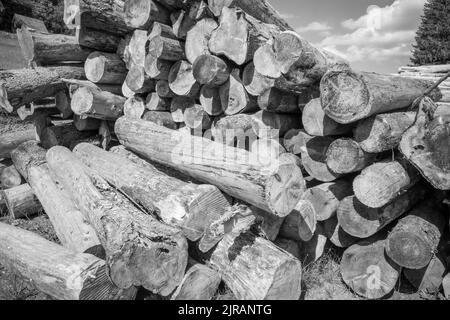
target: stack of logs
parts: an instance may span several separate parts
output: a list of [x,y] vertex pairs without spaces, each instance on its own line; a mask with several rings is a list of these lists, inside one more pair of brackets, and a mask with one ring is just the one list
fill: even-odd
[[[342,280],[356,293],[371,300],[384,297],[393,292],[402,272],[418,290],[439,290],[442,284],[448,290],[446,234],[449,222],[446,191],[450,190],[450,108],[433,102],[442,100],[446,93],[440,87],[423,97],[434,81],[353,71],[346,61],[301,39],[265,0],[132,0],[120,1],[80,0],[80,5],[67,5],[63,16],[68,27],[76,26],[76,36],[49,34],[23,26],[16,32],[29,69],[0,71],[0,108],[35,119],[35,131],[0,136],[0,158],[11,158],[13,165],[2,170],[3,201],[15,219],[44,210],[50,219],[63,247],[46,242],[33,234],[0,224],[0,261],[34,281],[39,289],[59,299],[133,299],[138,286],[171,299],[212,299],[223,282],[237,299],[299,299],[301,292],[302,268],[321,258],[328,244],[345,250],[341,263]],[[54,104],[39,104],[39,100],[54,98]],[[75,288],[69,283],[74,277],[80,280]]]

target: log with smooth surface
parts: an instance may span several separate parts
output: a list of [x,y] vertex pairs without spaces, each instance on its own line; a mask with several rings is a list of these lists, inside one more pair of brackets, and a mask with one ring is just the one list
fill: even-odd
[[127,26],[133,29],[137,29],[148,30],[150,29],[154,21],[160,22],[164,24],[170,24],[170,15],[169,10],[157,2],[150,0],[129,0],[125,1],[125,5],[123,11],[124,20]]
[[149,54],[146,57],[144,65],[145,71],[147,75],[153,79],[160,80],[168,80],[169,74],[171,69],[173,65],[173,62],[156,58],[153,55]]
[[20,186],[22,183],[22,177],[21,175],[15,167],[16,166],[11,166],[4,168],[0,173],[0,185],[1,189],[8,189]]
[[168,38],[161,36],[155,36],[149,40],[148,48],[147,53],[155,58],[174,62],[179,61],[185,59],[185,45],[184,43],[174,39]]
[[193,64],[193,73],[194,77],[198,83],[209,86],[216,87],[220,86],[227,82],[230,77],[230,69],[227,64],[224,60],[220,58],[210,54],[202,54],[196,58]]
[[284,222],[280,230],[280,235],[285,238],[291,239],[297,241],[301,241],[308,242],[313,238],[316,231],[317,225],[316,213],[314,208],[312,204],[308,201],[300,200],[292,212],[286,217]]
[[124,116],[136,119],[141,119],[145,111],[146,107],[146,105],[143,99],[139,97],[132,97],[127,99],[124,105]]
[[39,213],[42,212],[43,209],[41,204],[31,189],[29,184],[23,184],[23,185],[2,191],[0,193],[3,193],[2,198],[5,203],[8,210],[9,214],[12,219],[16,219],[27,218]]
[[142,118],[143,120],[151,122],[155,124],[169,129],[176,130],[179,128],[178,123],[173,120],[173,116],[172,114],[168,112],[154,111],[145,111],[145,112]]
[[193,66],[189,62],[182,60],[175,63],[172,67],[170,71],[168,80],[170,88],[176,95],[183,96],[196,97],[200,89],[200,85],[196,80],[193,73]]
[[145,102],[145,109],[149,110],[150,111],[170,111],[170,110],[172,99],[168,98],[163,98],[159,96],[156,92],[153,92],[148,94],[146,99]]
[[126,98],[113,94],[109,92],[96,90],[85,87],[80,87],[74,94],[72,98],[71,105],[72,111],[77,115],[86,116],[103,120],[115,120],[123,114],[123,109]]
[[87,57],[85,64],[85,68],[86,78],[94,83],[107,84],[122,84],[126,77],[126,72],[127,72],[125,64],[118,55],[109,53],[98,52],[94,52]]
[[119,44],[123,38],[115,34],[87,27],[82,25],[76,29],[76,34],[75,36],[77,41],[80,46],[93,50],[111,53],[116,53],[118,49]]
[[28,129],[22,131],[10,133],[5,133],[0,135],[0,159],[6,158],[10,158],[11,152],[15,149],[21,144],[28,141],[32,140],[36,140],[36,133],[34,129]]
[[264,111],[259,111],[253,116],[255,121],[253,126],[254,132],[258,137],[263,138],[276,138],[278,139],[284,136],[289,130],[294,129],[300,129],[301,125],[300,117],[297,117],[286,114],[281,114]]
[[127,87],[136,94],[141,94],[151,92],[155,90],[156,81],[146,74],[144,67],[138,65],[134,65],[128,72],[125,82]]

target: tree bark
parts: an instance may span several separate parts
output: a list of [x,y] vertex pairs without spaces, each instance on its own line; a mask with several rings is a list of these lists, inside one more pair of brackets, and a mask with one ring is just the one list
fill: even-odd
[[261,109],[268,112],[284,114],[300,114],[300,109],[298,105],[298,97],[292,94],[284,92],[275,88],[270,88],[258,97],[258,104]]
[[175,11],[171,13],[170,18],[172,23],[173,31],[177,38],[184,40],[186,39],[187,33],[196,23],[195,19],[191,18],[186,10],[180,10],[179,11]]
[[0,135],[0,159],[6,158],[10,158],[11,152],[15,149],[21,144],[28,141],[32,140],[36,140],[36,133],[34,129],[27,129],[29,130],[19,131],[20,132],[7,133]]
[[403,267],[416,270],[424,268],[429,265],[437,249],[448,220],[441,210],[433,206],[432,202],[428,201],[415,209],[407,216],[399,221],[399,222],[389,235],[387,239],[386,248],[387,255],[396,263]]
[[147,75],[153,79],[160,80],[168,80],[170,71],[173,65],[173,62],[156,58],[152,55],[148,54],[145,61],[145,71]]
[[118,50],[118,46],[122,39],[122,37],[115,34],[104,31],[94,29],[81,25],[76,31],[76,38],[79,45],[83,47],[88,48],[92,50],[110,53],[116,53]]
[[55,146],[63,146],[68,148],[72,145],[78,141],[82,141],[86,139],[90,138],[96,135],[98,131],[78,131],[73,123],[70,123],[62,125],[54,126],[50,126],[43,129],[39,136],[40,143],[45,149],[49,149]]
[[202,131],[211,129],[212,123],[212,118],[204,109],[201,105],[196,104],[191,107],[186,109],[184,112],[184,122],[186,126],[191,129],[198,130],[202,130]]
[[87,57],[85,64],[85,68],[86,78],[91,81],[95,83],[104,84],[110,84],[121,85],[124,81],[126,77],[127,71],[126,67],[124,63],[118,55],[109,53],[98,52],[94,52]]
[[177,36],[174,34],[173,29],[170,25],[163,24],[155,21],[148,35],[148,39],[150,40],[155,37],[159,36],[176,40],[178,40]]
[[294,209],[286,218],[280,230],[280,235],[285,238],[291,239],[297,241],[301,241],[308,242],[313,238],[316,231],[317,225],[316,213],[312,204],[308,201],[300,200]]
[[186,38],[185,49],[186,59],[193,65],[198,57],[204,55],[211,54],[208,44],[214,30],[218,28],[218,25],[216,21],[210,18],[206,18],[197,22],[187,33]]
[[345,232],[355,237],[363,239],[371,236],[383,229],[390,223],[394,221],[402,215],[410,210],[423,198],[425,193],[422,186],[416,186],[407,192],[402,194],[394,199],[388,204],[380,208],[375,209],[367,207],[359,201],[356,197],[352,196],[346,198],[342,200],[337,213],[340,227],[341,226]]
[[124,11],[124,20],[127,26],[136,29],[149,30],[155,20],[156,21],[165,24],[170,24],[170,15],[169,10],[161,5],[157,1],[137,0],[130,0],[125,2]]
[[23,185],[2,191],[0,191],[3,195],[3,200],[5,203],[8,210],[9,214],[12,219],[18,219],[30,217],[42,211],[42,206],[28,184],[23,184]]
[[17,31],[18,29],[25,28],[29,29],[36,32],[46,33],[50,33],[49,32],[43,21],[38,19],[22,15],[15,13],[12,20],[12,31]]
[[146,107],[145,103],[143,99],[139,97],[132,97],[127,99],[124,105],[124,116],[136,119],[141,119],[144,114]]
[[[395,76],[364,72],[359,73],[348,70],[341,71],[330,71],[323,78],[321,84],[321,100],[324,111],[331,118],[339,123],[348,124],[378,114],[397,110],[409,107],[412,103],[430,88],[434,84],[432,82],[406,78]],[[432,95],[438,101],[441,95],[439,90],[435,90]]]
[[175,98],[176,94],[170,89],[170,86],[167,80],[159,80],[156,82],[156,86],[155,90],[158,95],[162,98]]
[[187,241],[177,229],[164,225],[151,216],[145,214],[139,210],[124,196],[108,185],[102,178],[90,171],[67,149],[60,147],[56,147],[47,152],[47,159],[50,169],[61,181],[63,186],[71,195],[76,205],[88,218],[95,230],[105,250],[110,279],[120,288],[129,288],[133,286],[142,286],[148,290],[166,296],[170,294],[181,282],[187,263]]
[[395,199],[398,195],[414,186],[419,180],[419,174],[412,166],[405,162],[391,161],[383,161],[385,162],[376,163],[363,170],[360,175],[355,178],[353,184],[353,188],[356,196],[361,203],[371,208],[380,208],[387,204],[391,201]]
[[64,89],[65,85],[62,79],[85,79],[85,74],[83,68],[75,67],[60,67],[46,68],[38,67],[34,69],[27,69],[0,71],[0,107],[10,113],[16,110],[20,107],[28,104],[40,99],[53,96],[58,92]]
[[67,86],[69,90],[69,95],[71,99],[75,91],[81,87],[88,87],[88,88],[97,90],[102,91],[107,91],[114,94],[118,95],[122,95],[122,88],[120,85],[102,84],[95,84],[89,81],[85,80],[67,79],[63,79],[63,81]]
[[[273,159],[265,159],[264,164],[258,163],[252,164],[248,162],[251,154],[243,150],[227,147],[221,144],[198,137],[191,137],[185,136],[179,132],[160,127],[149,122],[120,118],[116,124],[116,133],[121,143],[131,150],[154,161],[167,165],[202,181],[216,185],[228,194],[279,216],[286,216],[294,208],[305,188],[301,170],[293,164],[278,165],[273,163]],[[221,171],[216,171],[213,167],[221,167]],[[196,147],[192,151],[192,143]]]
[[22,177],[15,167],[16,166],[11,166],[4,168],[0,173],[0,185],[1,189],[9,189],[17,187],[21,185],[22,183]]
[[48,241],[34,233],[2,223],[0,223],[0,254],[2,263],[11,270],[32,281],[37,289],[59,300],[99,300],[134,299],[136,292],[135,287],[128,290],[121,290],[111,283],[107,275],[105,262],[89,254],[81,253],[76,253],[52,242]]
[[243,84],[248,93],[254,96],[260,96],[275,86],[276,80],[263,75],[257,71],[253,62],[249,62],[244,69],[242,78]]
[[154,91],[156,83],[155,80],[148,76],[145,71],[144,67],[136,65],[134,65],[129,71],[126,77],[126,84],[128,88],[137,94],[146,93]]
[[148,95],[145,102],[145,108],[150,111],[160,111],[169,112],[172,100],[173,99],[167,98],[162,98],[155,92],[149,94]]
[[160,126],[173,130],[177,130],[178,128],[178,123],[173,120],[173,116],[172,114],[168,112],[152,111],[146,111],[143,116],[142,119],[146,121],[151,122],[159,126]]
[[300,129],[301,125],[300,121],[298,117],[293,117],[290,115],[267,112],[268,111],[259,111],[253,116],[255,121],[253,126],[254,132],[258,137],[263,138],[274,139],[278,139],[284,136],[289,130],[294,129]]
[[161,36],[156,36],[149,40],[148,53],[155,58],[174,62],[179,61],[185,59],[185,53],[184,49],[185,47],[184,43],[174,39],[168,38]]

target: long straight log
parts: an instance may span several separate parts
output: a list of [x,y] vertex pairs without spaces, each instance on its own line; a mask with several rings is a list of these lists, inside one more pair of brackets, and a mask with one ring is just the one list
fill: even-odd
[[41,204],[37,198],[28,184],[23,184],[23,185],[13,188],[2,191],[3,195],[2,198],[5,203],[8,210],[9,214],[12,219],[18,219],[30,217],[42,211],[43,209]]
[[115,120],[123,114],[123,109],[126,98],[113,94],[109,92],[96,90],[85,87],[81,87],[73,95],[71,103],[72,110],[76,115],[92,117],[103,120]]
[[81,47],[74,36],[61,35],[35,32],[30,31],[26,26],[17,30],[18,41],[22,50],[22,53],[28,64],[35,63],[39,65],[49,65],[56,64],[60,62],[84,62],[92,51],[89,49]]
[[34,233],[2,223],[0,223],[0,254],[2,263],[11,270],[32,281],[35,286],[41,291],[57,299],[64,300],[102,300],[133,299],[136,293],[136,289],[121,290],[114,286],[108,277],[105,262],[89,254],[77,253],[42,238]]
[[67,79],[63,79],[63,81],[67,86],[69,90],[69,95],[71,99],[75,91],[81,87],[89,87],[87,88],[103,91],[107,91],[117,95],[121,95],[122,93],[122,88],[120,85],[102,84],[96,84],[86,80]]
[[425,193],[422,186],[418,186],[397,197],[390,203],[380,208],[376,209],[370,208],[361,203],[356,197],[352,196],[346,198],[342,200],[338,209],[337,213],[339,224],[345,232],[355,237],[363,239],[371,236],[384,228],[396,219],[413,208],[423,197]]
[[85,79],[85,74],[83,68],[77,67],[66,67],[60,67],[27,69],[0,71],[0,107],[10,113],[16,110],[20,107],[41,99],[53,96],[58,92],[64,89],[65,85],[62,79]]
[[90,253],[100,258],[104,258],[104,251],[94,230],[86,219],[82,212],[78,209],[70,197],[70,194],[64,189],[60,183],[61,181],[52,176],[45,161],[46,151],[35,142],[28,142],[19,146],[13,153],[13,160],[28,182],[34,193],[41,203],[55,230],[57,236],[63,246],[77,253]]
[[[149,122],[121,118],[116,123],[115,131],[121,143],[131,150],[149,159],[169,166],[200,180],[217,186],[228,194],[254,205],[259,208],[279,216],[285,216],[289,214],[298,202],[305,189],[304,183],[300,169],[293,164],[284,164],[280,166],[271,159],[266,159],[265,164],[249,162],[251,154],[243,150],[227,147],[221,144],[198,137],[191,137],[185,136],[179,132],[160,127]],[[221,171],[216,171],[214,167],[221,167]]]
[[[341,70],[339,71],[330,71],[324,76],[321,82],[321,98],[323,109],[328,116],[339,123],[348,124],[378,114],[397,110],[409,107],[412,103],[433,85],[433,82],[374,73],[362,72],[358,73],[350,70]],[[433,97],[438,101],[441,96],[439,90],[434,90]]]
[[11,152],[15,149],[21,144],[28,141],[36,139],[36,133],[34,129],[30,129],[11,133],[7,133],[0,135],[0,159],[6,158],[10,158]]
[[134,29],[138,29],[149,30],[152,25],[154,21],[160,22],[164,24],[170,24],[170,17],[169,10],[155,1],[149,0],[130,0],[125,2],[124,11],[124,20],[126,25]]
[[88,144],[79,144],[73,152],[90,168],[98,173],[119,190],[123,190],[129,197],[149,212],[159,216],[166,223],[181,228],[185,236],[192,241],[196,241],[200,239],[214,219],[221,217],[229,205],[227,200],[216,187],[209,185],[198,185],[187,183],[167,175],[159,170],[149,163],[139,158],[126,150],[115,150],[115,153],[107,152]]
[[178,230],[161,223],[151,216],[145,214],[134,206],[128,199],[111,187],[99,176],[88,170],[69,150],[61,147],[54,147],[47,154],[47,160],[51,171],[60,179],[63,186],[70,194],[76,205],[88,218],[105,250],[110,279],[120,288],[129,288],[133,286],[142,286],[150,291],[164,295],[169,295],[181,282],[187,263],[187,241]]
[[389,235],[387,239],[386,252],[389,257],[398,264],[403,267],[416,270],[426,267],[431,261],[437,249],[443,233],[448,221],[442,211],[441,211],[430,202],[426,202],[415,209],[407,216],[399,221],[396,226]]
[[127,71],[124,63],[118,55],[109,53],[98,52],[94,52],[88,56],[85,63],[85,68],[86,78],[91,81],[95,83],[104,84],[122,84],[125,80]]
[[360,175],[355,178],[353,184],[353,188],[356,196],[360,202],[369,207],[374,208],[380,208],[392,201],[401,193],[415,185],[419,180],[419,173],[410,165],[404,161],[383,161],[385,162],[376,163],[363,170]]

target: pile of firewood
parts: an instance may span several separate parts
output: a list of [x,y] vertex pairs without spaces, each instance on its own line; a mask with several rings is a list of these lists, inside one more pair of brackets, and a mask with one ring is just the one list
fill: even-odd
[[1,204],[16,220],[43,210],[51,221],[62,246],[50,243],[31,233],[0,223],[0,262],[33,281],[40,290],[58,299],[133,299],[139,286],[170,299],[212,299],[223,283],[238,299],[297,299],[301,296],[302,268],[321,258],[328,243],[344,251],[340,270],[344,281],[357,295],[374,300],[392,293],[402,274],[419,290],[450,290],[447,273],[448,195],[450,188],[450,108],[434,101],[450,102],[446,84],[429,91],[437,80],[353,71],[346,61],[307,42],[296,33],[265,0],[113,0],[80,0],[79,6],[67,0],[64,15],[66,26],[76,27],[76,36],[51,34],[22,23],[16,32],[28,69],[0,71],[0,108],[34,120],[35,130],[0,136],[0,158],[12,159],[11,167],[0,168]]

